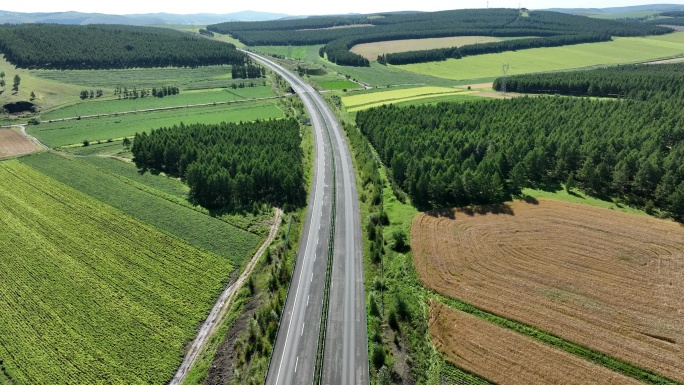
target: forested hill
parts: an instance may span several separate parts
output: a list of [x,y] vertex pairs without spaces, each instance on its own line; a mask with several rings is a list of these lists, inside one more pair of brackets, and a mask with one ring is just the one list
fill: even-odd
[[246,55],[236,50],[234,45],[206,39],[181,32],[162,28],[126,26],[120,25],[93,25],[85,26],[42,24],[24,24],[20,25],[0,25],[0,51],[10,63],[22,68],[63,69],[109,69],[113,68],[185,66],[191,67],[224,64],[243,64],[249,60]]
[[[231,35],[248,45],[302,45],[325,44],[321,51],[321,55],[327,54],[329,60],[338,64],[362,66],[369,64],[366,59],[349,51],[356,44],[389,40],[457,36],[475,36],[479,35],[507,37],[535,36],[540,37],[582,35],[623,36],[638,36],[669,33],[671,29],[650,25],[598,19],[546,11],[521,12],[515,9],[468,9],[460,10],[405,14],[387,14],[335,17],[321,17],[301,19],[250,23],[240,22],[233,22],[211,25],[207,27],[211,31]],[[338,27],[356,25],[353,29]]]
[[[674,63],[658,65],[646,64],[625,65],[582,71],[530,74],[511,76],[506,79],[506,91],[525,93],[570,95],[579,96],[614,97],[625,97],[640,100],[647,100],[651,98],[664,96],[676,100],[684,100],[684,63]],[[498,78],[494,83],[494,87],[497,91],[501,89],[502,79]]]
[[[684,220],[684,106],[681,91],[684,87],[684,78],[672,79],[672,86],[664,87],[667,70],[653,71],[653,79],[662,89],[652,94],[647,71],[638,75],[634,70],[626,70],[623,76],[604,76],[605,72],[589,71],[581,75],[576,72],[546,79],[545,88],[563,87],[567,79],[578,76],[580,83],[587,82],[596,87],[628,81],[630,72],[635,78],[632,87],[645,89],[644,93],[634,93],[634,98],[615,100],[592,100],[588,98],[546,97],[529,97],[458,104],[443,103],[438,105],[398,108],[390,105],[358,112],[357,125],[369,139],[390,171],[390,176],[396,184],[407,191],[416,205],[421,208],[501,202],[508,199],[523,187],[541,184],[558,184],[575,185],[589,193],[617,198],[650,211],[656,208],[680,220]],[[678,71],[672,66],[670,73]]]

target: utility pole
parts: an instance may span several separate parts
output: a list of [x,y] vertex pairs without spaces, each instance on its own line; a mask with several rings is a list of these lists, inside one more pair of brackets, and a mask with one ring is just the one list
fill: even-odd
[[507,90],[506,88],[507,86],[506,81],[507,83],[507,74],[509,70],[509,65],[510,64],[506,63],[502,65],[502,70],[501,87],[501,91],[502,95],[505,95]]

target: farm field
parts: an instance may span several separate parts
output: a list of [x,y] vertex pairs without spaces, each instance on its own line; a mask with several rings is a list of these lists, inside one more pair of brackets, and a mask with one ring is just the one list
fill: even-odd
[[339,80],[337,81],[322,81],[317,83],[325,90],[336,90],[351,89],[360,88],[359,84],[346,80]]
[[502,38],[486,36],[457,36],[454,37],[395,40],[360,44],[356,45],[349,50],[352,52],[358,54],[366,58],[370,61],[376,61],[378,56],[387,53],[394,53],[419,50],[425,50],[450,47],[493,42],[499,42],[503,40]]
[[645,37],[619,37],[609,42],[582,44],[570,46],[532,49],[494,54],[471,56],[460,59],[451,59],[441,62],[414,64],[399,66],[401,69],[418,74],[425,74],[451,80],[464,79],[477,79],[497,76],[501,76],[501,62],[510,64],[509,75],[580,68],[592,66],[639,62],[684,55],[684,33],[678,32],[669,35]]
[[616,357],[680,381],[684,381],[684,353],[680,347],[684,329],[680,300],[684,294],[684,231],[679,224],[590,206],[540,198],[536,204],[519,201],[482,212],[464,209],[453,211],[454,218],[421,214],[414,217],[411,238],[415,267],[425,285],[442,294],[463,300],[487,311],[534,326],[565,339]]
[[377,92],[365,93],[342,97],[342,102],[347,111],[352,112],[391,103],[396,103],[435,97],[442,97],[448,95],[467,95],[472,92],[446,87],[419,87],[415,88],[411,88]]
[[[231,74],[231,67],[227,65],[221,66],[211,66],[192,68],[167,67],[163,68],[142,68],[99,70],[36,70],[30,71],[31,75],[40,78],[47,79],[61,83],[95,88],[112,89],[118,86],[131,88],[135,86],[139,88],[148,88],[164,86],[175,86],[183,89],[216,88],[225,87],[233,82]],[[74,96],[78,98],[80,87]]]
[[229,260],[236,266],[241,266],[258,244],[260,237],[223,221],[183,205],[186,200],[170,197],[146,183],[120,176],[95,167],[78,159],[70,159],[50,153],[21,158],[22,162],[43,173],[102,202],[120,210],[133,217],[166,232],[176,236],[197,247],[217,254]]
[[113,99],[105,100],[89,99],[77,104],[52,111],[41,115],[42,120],[58,119],[63,118],[120,112],[154,108],[221,102],[255,98],[261,98],[274,96],[270,86],[259,86],[234,89],[230,88],[192,91],[182,91],[180,94],[161,98],[149,97],[134,99]]
[[27,138],[17,131],[12,129],[0,129],[0,159],[13,156],[28,154],[40,150],[40,148]]
[[149,172],[142,174],[140,173],[134,163],[112,158],[97,156],[81,157],[78,160],[94,166],[103,171],[121,176],[167,194],[180,198],[186,198],[190,188],[179,180],[161,175],[154,175]]
[[0,162],[0,226],[0,244],[3,251],[0,261],[0,321],[0,350],[2,379],[15,383],[100,383],[123,384],[165,383],[171,378],[184,353],[185,344],[194,337],[198,323],[205,317],[233,268],[226,258],[202,251],[165,232],[160,231],[32,169],[16,160]]
[[[320,59],[319,52],[319,48],[323,45],[305,45],[303,46],[253,46],[249,48],[255,52],[258,52],[277,55],[289,58],[312,61],[316,62]],[[219,35],[223,37],[227,35]]]
[[437,349],[451,362],[467,372],[474,373],[495,384],[638,384],[642,383],[585,360],[471,315],[451,308],[433,300],[429,307],[430,319],[430,333]]
[[201,123],[214,124],[224,122],[252,121],[258,119],[281,118],[285,115],[277,106],[277,101],[268,101],[246,102],[227,105],[196,107],[180,110],[171,110],[140,113],[92,119],[74,120],[61,122],[45,123],[28,127],[27,131],[38,138],[49,147],[57,147],[80,143],[86,140],[91,141],[104,140],[132,136],[136,133],[167,126],[172,126],[182,123]]

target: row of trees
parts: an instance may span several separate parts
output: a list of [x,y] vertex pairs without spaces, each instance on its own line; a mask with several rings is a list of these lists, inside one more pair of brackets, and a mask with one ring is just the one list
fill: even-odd
[[[576,96],[617,97],[625,97],[638,100],[646,100],[654,98],[671,98],[681,100],[684,96],[684,63],[671,63],[673,64],[651,65],[647,64],[625,65],[582,71],[519,75],[508,77],[506,81],[507,91],[526,93],[571,95]],[[494,83],[494,90],[500,90],[502,86],[502,79],[496,79]]]
[[153,130],[149,133],[136,134],[133,142],[132,151],[136,165],[142,170],[152,169],[165,172],[170,175],[183,178],[190,188],[190,196],[197,203],[210,209],[252,206],[255,201],[277,205],[287,205],[302,206],[305,202],[304,177],[302,161],[301,141],[298,122],[294,119],[285,119],[239,123],[223,123],[215,125],[191,124]]
[[0,25],[0,50],[9,62],[20,68],[66,69],[89,69],[174,66],[185,67],[226,64],[241,65],[247,63],[247,56],[236,49],[234,45],[202,38],[198,36],[163,28],[141,27],[117,25],[94,25],[20,24],[18,25]]
[[252,63],[250,60],[247,64],[239,65],[234,65],[231,67],[232,79],[244,79],[261,78],[266,76],[266,69],[259,65]]
[[98,98],[103,96],[103,92],[101,89],[95,90],[89,90],[85,89],[80,92],[80,98],[83,100],[88,98],[92,99],[96,97]]
[[150,96],[162,98],[166,96],[177,95],[180,93],[180,88],[176,86],[170,86],[154,87],[150,89],[141,88],[139,91],[135,85],[130,91],[127,87],[116,86],[114,93],[115,96],[119,95],[119,99],[133,99],[149,97]]
[[568,35],[534,38],[526,38],[510,40],[498,42],[474,44],[460,47],[441,48],[428,50],[410,51],[380,55],[378,58],[378,63],[397,65],[441,61],[451,58],[457,59],[467,56],[535,48],[550,47],[607,41],[611,40],[610,35],[592,34],[580,34],[578,35]]
[[[535,36],[539,37],[581,35],[624,36],[638,36],[669,33],[671,29],[652,25],[595,19],[580,16],[544,11],[533,11],[524,16],[517,10],[511,9],[478,9],[405,14],[383,14],[379,17],[361,16],[335,17],[259,22],[255,23],[233,22],[211,25],[206,29],[225,34],[230,34],[248,45],[302,45],[325,44],[319,54],[338,64],[358,66],[366,66],[369,62],[362,57],[349,51],[351,47],[357,44],[391,40],[475,35],[510,37]],[[336,26],[352,24],[368,25],[368,27],[346,28],[331,28]]]
[[391,178],[403,189],[409,193],[417,207],[421,208],[502,202],[524,187],[541,183],[575,183],[587,192],[621,198],[633,204],[659,208],[680,219],[684,218],[684,118],[681,99],[663,96],[645,101],[627,99],[599,101],[581,98],[549,97],[522,98],[457,104],[442,103],[438,105],[401,108],[386,106],[358,112],[357,124],[368,137],[391,172]]

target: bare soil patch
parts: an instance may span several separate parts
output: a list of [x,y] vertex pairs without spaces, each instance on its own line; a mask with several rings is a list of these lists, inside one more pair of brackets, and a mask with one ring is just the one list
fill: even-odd
[[487,83],[469,84],[457,86],[454,88],[461,89],[468,89],[469,86],[471,90],[487,89],[491,89],[493,86],[493,82],[489,82]]
[[255,295],[246,303],[244,309],[240,315],[229,328],[227,333],[223,342],[219,347],[214,357],[214,359],[204,382],[205,385],[226,385],[232,383],[234,377],[236,364],[238,359],[236,350],[234,346],[237,339],[248,329],[248,322],[258,307],[259,303],[258,296]]
[[28,154],[40,150],[40,147],[36,146],[33,142],[24,136],[20,132],[10,129],[0,129],[0,159],[13,156]]
[[430,307],[429,331],[437,348],[451,362],[462,369],[475,373],[491,382],[499,384],[525,385],[530,384],[640,384],[640,382],[565,352],[556,349],[530,338],[439,303],[433,302]]
[[429,287],[445,295],[464,300],[487,311],[538,327],[568,340],[617,357],[680,381],[684,381],[684,229],[680,224],[583,205],[545,199],[531,203],[516,201],[498,210],[455,210],[442,215],[418,214],[413,222],[411,237],[415,266],[423,282]]
[[378,56],[382,54],[402,52],[418,50],[426,50],[440,48],[459,47],[465,45],[494,42],[498,42],[503,39],[485,36],[458,36],[456,37],[397,40],[369,43],[359,44],[352,47],[351,51],[364,57],[371,61],[376,61]]
[[663,64],[680,62],[684,61],[684,57],[679,57],[681,58],[676,58],[661,60],[649,62],[645,63],[647,64]]
[[472,94],[472,95],[491,98],[498,99],[511,99],[513,98],[525,96],[525,94],[508,92],[504,94],[500,92],[496,91],[482,91]]

